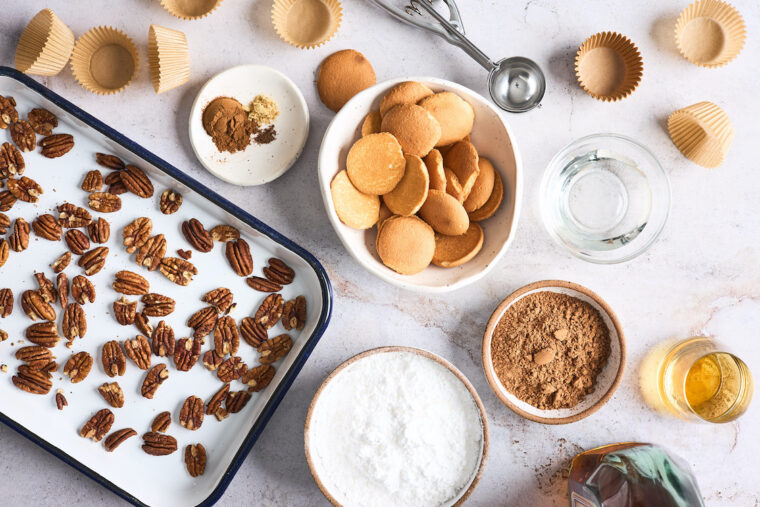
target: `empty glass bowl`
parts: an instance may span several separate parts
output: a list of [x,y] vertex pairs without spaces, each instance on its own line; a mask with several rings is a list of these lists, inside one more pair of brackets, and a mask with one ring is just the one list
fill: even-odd
[[594,134],[574,141],[561,150],[551,161],[544,174],[540,191],[541,212],[545,226],[552,237],[576,256],[594,263],[617,263],[632,259],[647,249],[656,239],[664,227],[669,213],[671,197],[669,180],[667,174],[652,152],[631,138],[616,134]]

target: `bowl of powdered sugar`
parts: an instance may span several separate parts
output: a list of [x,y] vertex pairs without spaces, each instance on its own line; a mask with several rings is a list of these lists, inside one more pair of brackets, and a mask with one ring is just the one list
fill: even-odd
[[468,380],[449,362],[429,352],[408,347],[384,347],[363,352],[343,363],[327,377],[315,395],[308,412],[305,427],[305,452],[312,475],[326,498],[335,505],[367,506],[451,506],[461,504],[475,488],[485,465],[488,449],[488,422],[480,398]]

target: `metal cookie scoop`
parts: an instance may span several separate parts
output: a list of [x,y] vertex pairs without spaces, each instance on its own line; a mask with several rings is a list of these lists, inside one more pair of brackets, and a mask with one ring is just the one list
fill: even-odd
[[[528,111],[539,105],[545,92],[546,84],[545,76],[539,66],[532,60],[522,57],[505,58],[494,62],[465,37],[463,25],[455,0],[442,0],[449,9],[449,21],[433,8],[433,0],[411,0],[410,4],[402,10],[392,5],[392,0],[371,0],[396,18],[404,22],[439,35],[448,42],[461,48],[471,57],[489,71],[488,82],[489,91],[492,99],[499,107],[509,112],[518,113]],[[424,20],[423,11],[427,12],[437,23]]]

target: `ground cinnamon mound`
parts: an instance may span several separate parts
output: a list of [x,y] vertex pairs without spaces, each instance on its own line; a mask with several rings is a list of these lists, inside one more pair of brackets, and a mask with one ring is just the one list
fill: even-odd
[[202,119],[203,126],[208,135],[212,137],[213,141],[220,152],[226,151],[232,153],[245,149],[251,143],[251,136],[256,129],[256,125],[249,119],[248,114],[243,108],[241,103],[233,98],[225,97],[217,97],[208,104],[203,110]]
[[610,354],[610,340],[609,331],[600,314],[593,306],[575,297],[548,291],[542,291],[525,296],[509,307],[495,328],[492,340],[492,359],[496,375],[507,390],[523,401],[540,409],[573,408],[587,395],[594,391],[597,376],[601,373]]

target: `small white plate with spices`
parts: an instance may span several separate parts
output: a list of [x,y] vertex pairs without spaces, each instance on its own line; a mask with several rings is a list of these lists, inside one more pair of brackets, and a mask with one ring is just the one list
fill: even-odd
[[[226,182],[242,186],[260,185],[272,181],[286,172],[300,156],[309,133],[309,112],[304,97],[296,85],[287,76],[272,68],[260,65],[240,65],[226,70],[211,78],[200,90],[192,106],[189,119],[189,138],[197,158],[209,172]],[[217,97],[232,97],[246,107],[257,95],[269,96],[277,103],[279,114],[272,124],[275,138],[270,141],[256,140],[257,134],[252,135],[250,144],[244,149],[233,153],[220,151],[203,127],[203,110]],[[260,133],[270,126],[262,125]]]

